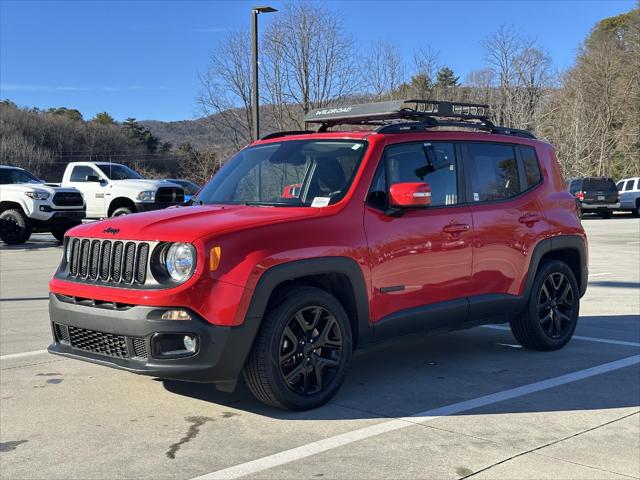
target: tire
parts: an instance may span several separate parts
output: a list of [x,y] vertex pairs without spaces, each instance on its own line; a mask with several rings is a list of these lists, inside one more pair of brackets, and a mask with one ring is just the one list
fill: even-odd
[[10,209],[3,211],[0,215],[0,239],[8,245],[16,245],[25,243],[30,238],[32,231],[32,227],[30,219],[27,217],[21,209]]
[[637,202],[634,210],[632,210],[632,215],[635,217],[640,217],[640,202]]
[[542,262],[535,277],[529,296],[528,302],[524,312],[510,322],[511,331],[522,346],[530,349],[544,351],[558,350],[568,343],[575,330],[579,314],[579,288],[572,270],[564,262],[557,260]]
[[118,208],[112,212],[111,217],[115,217],[119,216],[128,215],[136,212],[130,207],[121,207],[119,208]]
[[57,241],[61,244],[63,243],[66,232],[70,229],[80,224],[76,223],[72,223],[64,226],[57,227],[54,229],[52,229],[51,233]]
[[324,290],[312,287],[299,287],[286,292],[282,302],[270,308],[265,315],[261,328],[243,370],[245,380],[250,390],[259,401],[274,407],[299,411],[315,408],[324,404],[336,393],[344,379],[352,352],[352,333],[348,317],[339,301]]
[[600,215],[603,219],[609,219],[613,217],[613,212],[609,211],[605,211],[607,212],[601,212]]

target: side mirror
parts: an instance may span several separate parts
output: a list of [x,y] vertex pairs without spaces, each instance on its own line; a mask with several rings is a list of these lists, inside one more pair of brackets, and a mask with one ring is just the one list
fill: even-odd
[[96,175],[87,175],[85,178],[86,182],[89,182],[100,183],[101,181],[100,177]]
[[429,184],[424,182],[408,182],[404,183],[400,183],[392,184],[389,189],[390,207],[411,208],[417,208],[428,207],[431,203],[431,188]]

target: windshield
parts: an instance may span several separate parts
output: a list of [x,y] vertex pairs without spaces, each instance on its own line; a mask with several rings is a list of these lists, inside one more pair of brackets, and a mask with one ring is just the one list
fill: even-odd
[[170,179],[169,182],[178,184],[179,185],[183,187],[184,193],[186,195],[194,195],[197,191],[199,187],[195,184],[189,181],[183,180],[178,180]]
[[37,178],[27,171],[13,168],[0,168],[0,184],[23,184],[25,183],[40,184],[43,182]]
[[617,191],[617,188],[615,184],[612,179],[606,178],[592,178],[590,179],[584,179],[582,187],[583,191]]
[[140,179],[144,178],[142,176],[133,170],[123,165],[117,164],[97,164],[98,168],[106,175],[108,179],[113,180]]
[[212,204],[233,204],[287,206],[324,206],[336,203],[344,196],[352,181],[367,144],[361,141],[333,140],[297,140],[256,146],[242,150],[225,165],[198,194],[195,203]]

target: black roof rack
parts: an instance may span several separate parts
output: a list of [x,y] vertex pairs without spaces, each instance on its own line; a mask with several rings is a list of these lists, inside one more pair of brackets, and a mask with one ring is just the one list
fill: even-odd
[[[378,126],[376,133],[400,133],[438,127],[450,127],[469,128],[496,133],[520,136],[530,138],[536,138],[532,133],[522,130],[493,125],[489,118],[489,106],[482,104],[412,99],[414,100],[400,100],[318,109],[307,114],[304,118],[305,123],[321,123],[318,132],[323,132],[336,125],[365,125]],[[452,119],[457,121],[447,121]]]
[[298,130],[294,131],[284,131],[272,133],[264,136],[259,140],[264,140],[282,137],[292,135],[300,135],[316,133],[316,132],[309,130]]

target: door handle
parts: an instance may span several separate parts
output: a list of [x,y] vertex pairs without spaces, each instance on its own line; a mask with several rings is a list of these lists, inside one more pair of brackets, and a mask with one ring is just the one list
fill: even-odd
[[526,225],[531,226],[537,222],[541,221],[543,219],[541,215],[537,214],[527,214],[525,215],[524,215],[519,218],[519,222]]
[[470,225],[466,224],[450,224],[443,227],[442,231],[446,233],[453,234],[462,233],[467,231],[470,229]]

